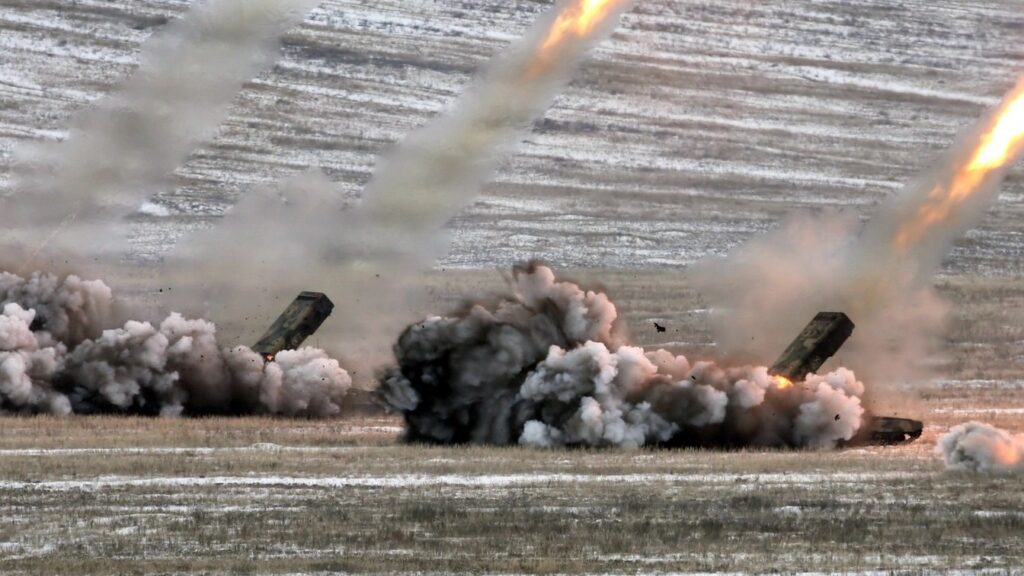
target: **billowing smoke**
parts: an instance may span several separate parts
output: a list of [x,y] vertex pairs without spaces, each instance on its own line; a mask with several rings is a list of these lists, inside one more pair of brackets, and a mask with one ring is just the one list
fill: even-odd
[[[246,80],[272,64],[278,52],[278,36],[310,10],[317,0],[212,0],[197,2],[187,15],[147,41],[138,71],[120,89],[78,117],[66,141],[21,153],[17,190],[4,198],[2,210],[10,237],[4,263],[26,269],[59,254],[60,267],[79,267],[102,254],[100,248],[123,253],[123,220],[164,184],[164,180],[224,118],[231,102]],[[129,320],[118,328],[111,289],[103,282],[35,273],[29,279],[3,272],[0,285],[0,413],[116,413],[158,415],[257,414],[305,417],[336,416],[351,384],[351,376],[323,351],[311,348],[281,352],[270,362],[247,347],[225,347],[218,342],[215,324],[170,313],[159,325]]]
[[[16,189],[0,204],[3,224],[11,245],[4,263],[15,266],[14,271],[34,269],[53,259],[62,263],[72,258],[71,266],[79,269],[92,259],[74,260],[74,256],[103,256],[101,249],[122,256],[124,249],[123,218],[137,210],[146,198],[161,190],[166,178],[204,138],[208,138],[225,117],[231,103],[245,81],[271,65],[279,52],[277,38],[316,4],[316,0],[199,0],[187,15],[158,32],[145,44],[138,70],[123,86],[78,116],[66,141],[20,152]],[[22,253],[17,262],[9,255],[14,247]]]
[[44,331],[60,342],[75,345],[86,339],[98,336],[103,328],[111,323],[113,312],[113,296],[109,287],[101,281],[87,281],[73,275],[60,279],[50,274],[34,274],[26,279],[11,273],[0,273],[0,302],[6,304],[13,303],[33,312],[34,320],[29,323],[35,330]]
[[[443,226],[474,200],[506,154],[511,153],[522,133],[538,120],[572,76],[589,48],[608,35],[629,2],[624,0],[561,0],[518,42],[498,56],[444,115],[410,135],[380,162],[359,206],[345,212],[345,203],[324,177],[302,177],[278,191],[249,195],[229,214],[221,228],[182,246],[177,257],[183,265],[172,277],[181,305],[209,306],[194,313],[214,316],[223,302],[239,303],[285,297],[300,289],[318,289],[336,297],[338,322],[325,325],[324,334],[350,362],[359,362],[362,374],[390,357],[388,346],[393,335],[415,317],[409,304],[423,294],[416,276],[449,250]],[[235,309],[229,315],[260,317],[260,311]],[[189,277],[199,285],[185,289]]]
[[843,310],[860,327],[843,352],[841,360],[872,382],[872,388],[913,381],[922,375],[926,359],[937,349],[949,306],[932,290],[931,278],[955,240],[976,224],[995,199],[1005,175],[1024,150],[1024,83],[1012,91],[1000,107],[967,132],[941,161],[880,206],[873,220],[863,227],[856,219],[833,214],[818,218],[796,217],[773,233],[754,239],[723,261],[706,261],[694,274],[698,286],[714,308],[714,324],[722,352],[730,357],[762,357],[768,350],[777,350],[785,335],[793,333],[801,319],[823,309]]
[[302,417],[325,417],[337,415],[351,383],[348,373],[322,351],[311,348],[280,352],[271,363],[247,347],[224,348],[218,342],[214,324],[201,320],[189,320],[175,313],[156,326],[146,322],[128,321],[122,328],[102,330],[112,303],[111,291],[102,282],[38,275],[26,280],[7,273],[0,277],[0,413],[113,413],[155,415],[262,414]]
[[948,470],[956,471],[1018,473],[1024,472],[1024,438],[1016,437],[1005,431],[989,425],[977,422],[972,422],[957,426],[941,437],[935,451],[943,457]]
[[430,318],[405,330],[394,349],[399,364],[382,375],[378,398],[406,418],[408,441],[433,443],[522,444],[545,447],[570,445],[635,447],[653,443],[679,445],[833,447],[854,437],[862,425],[864,386],[846,369],[792,383],[769,375],[766,367],[728,367],[709,362],[693,362],[664,350],[649,352],[628,345],[616,329],[617,310],[605,293],[586,291],[573,283],[557,281],[553,272],[545,266],[532,266],[514,271],[514,295],[490,305],[476,304],[452,316]]
[[871,383],[872,395],[888,384],[900,384],[926,374],[928,357],[939,347],[949,305],[909,269],[895,266],[887,270],[892,283],[869,311],[861,305],[861,279],[867,272],[858,261],[860,223],[854,215],[794,215],[778,229],[764,234],[739,247],[723,261],[717,258],[703,261],[690,273],[695,285],[712,308],[711,324],[721,355],[741,361],[759,361],[778,353],[818,310],[836,310],[848,313],[858,328],[836,359],[854,370]]

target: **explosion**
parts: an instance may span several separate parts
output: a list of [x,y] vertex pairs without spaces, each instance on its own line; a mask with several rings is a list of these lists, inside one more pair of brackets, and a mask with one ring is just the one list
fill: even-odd
[[1024,439],[1012,436],[1007,432],[986,424],[975,422],[972,422],[955,427],[939,439],[936,452],[944,458],[947,469],[958,471],[987,472],[1024,472]]
[[542,447],[574,445],[635,447],[651,444],[691,446],[757,446],[829,448],[852,439],[861,427],[865,415],[861,400],[866,390],[851,371],[842,368],[823,376],[811,374],[798,384],[770,374],[765,366],[728,367],[705,361],[695,362],[662,349],[649,352],[626,344],[616,329],[617,310],[607,295],[557,280],[549,267],[533,266],[514,271],[514,295],[489,306],[478,303],[453,316],[430,318],[407,329],[394,348],[399,365],[383,374],[378,396],[386,405],[405,416],[408,441],[436,443],[519,444]]
[[260,414],[300,417],[327,417],[337,415],[352,382],[347,372],[323,351],[312,348],[279,352],[270,362],[246,346],[223,347],[217,342],[216,327],[208,321],[188,319],[173,313],[158,325],[130,320],[120,328],[102,329],[112,321],[113,293],[103,282],[36,274],[27,279],[0,273],[0,413],[30,414],[111,413],[174,416]]

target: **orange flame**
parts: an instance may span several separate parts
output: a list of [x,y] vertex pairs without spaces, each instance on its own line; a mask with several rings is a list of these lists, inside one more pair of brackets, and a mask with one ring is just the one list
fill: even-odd
[[1014,162],[1024,148],[1024,82],[1007,99],[1000,108],[988,130],[982,135],[976,148],[965,163],[957,169],[951,181],[939,184],[929,194],[925,202],[908,222],[903,224],[894,237],[894,245],[899,252],[905,253],[916,243],[921,240],[931,228],[949,221],[958,207],[969,199],[977,192],[992,173],[1002,169]]
[[548,52],[571,36],[578,38],[584,37],[593,32],[595,28],[601,24],[614,7],[618,4],[618,0],[579,0],[561,13],[553,25],[549,34],[540,47],[541,52]]
[[558,49],[571,39],[582,39],[593,33],[624,0],[575,0],[561,12],[538,49],[535,57],[529,69],[528,77],[536,77],[544,73],[556,59]]
[[1004,466],[1009,467],[1017,467],[1021,462],[1023,456],[1018,439],[1008,438],[1006,439],[999,439],[992,451],[997,461]]
[[794,386],[793,381],[785,377],[781,376],[775,376],[773,377],[777,390],[785,390],[790,388]]

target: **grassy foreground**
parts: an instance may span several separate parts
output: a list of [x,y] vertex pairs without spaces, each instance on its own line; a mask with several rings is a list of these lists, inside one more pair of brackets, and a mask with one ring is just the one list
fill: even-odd
[[[1017,573],[1024,564],[1024,477],[948,474],[933,451],[936,437],[952,425],[977,418],[1024,432],[1022,291],[1010,281],[947,279],[939,288],[956,303],[948,350],[939,363],[943,379],[908,393],[912,413],[929,421],[924,438],[911,446],[838,452],[572,451],[404,446],[398,442],[402,422],[391,417],[358,416],[327,422],[258,419],[0,418],[0,574],[122,574],[511,573],[611,574],[798,572]],[[663,344],[649,323],[656,318],[684,336],[693,355],[710,339],[700,304],[683,279],[663,273],[591,274],[608,284],[635,339],[646,346]],[[462,272],[434,276],[440,311],[454,303],[460,294],[501,288],[498,273]]]
[[396,443],[397,421],[366,417],[328,424],[264,420],[28,419],[0,419],[0,574],[301,573],[334,572],[595,573],[862,571],[904,569],[912,571],[1010,569],[1024,564],[1024,478],[947,474],[932,453],[935,428],[917,445],[898,448],[827,452],[562,451],[404,446]]

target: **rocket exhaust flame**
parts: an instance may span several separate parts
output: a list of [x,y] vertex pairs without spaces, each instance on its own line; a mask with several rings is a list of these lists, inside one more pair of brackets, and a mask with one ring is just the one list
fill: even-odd
[[596,27],[602,24],[616,6],[623,3],[621,0],[579,0],[576,5],[570,6],[561,13],[552,27],[551,32],[545,41],[541,44],[540,51],[546,53],[570,36],[574,36],[578,38],[590,35]]
[[982,187],[992,175],[1012,165],[1024,151],[1024,80],[1004,101],[993,116],[991,122],[978,139],[977,147],[956,167],[948,181],[938,183],[918,209],[897,232],[893,240],[894,249],[900,253],[905,253],[932,229],[941,226],[957,216],[958,208]]
[[526,75],[527,79],[533,79],[546,73],[556,59],[560,59],[559,50],[569,41],[577,41],[587,38],[614,16],[616,10],[626,4],[626,0],[576,0],[561,11],[544,40],[540,43]]
[[[926,359],[940,350],[949,306],[932,287],[931,279],[958,238],[979,221],[997,197],[1000,185],[1011,167],[1024,152],[1024,80],[1020,82],[997,109],[966,132],[939,163],[906,184],[902,191],[885,200],[865,226],[849,214],[797,215],[779,228],[740,247],[724,262],[713,259],[697,267],[694,280],[712,307],[715,337],[723,354],[746,360],[763,358],[785,343],[780,335],[798,329],[799,319],[824,309],[845,310],[861,328],[844,349],[843,362],[872,384],[872,390],[884,394],[888,385],[903,387],[931,374]],[[749,334],[761,335],[752,341]]]

